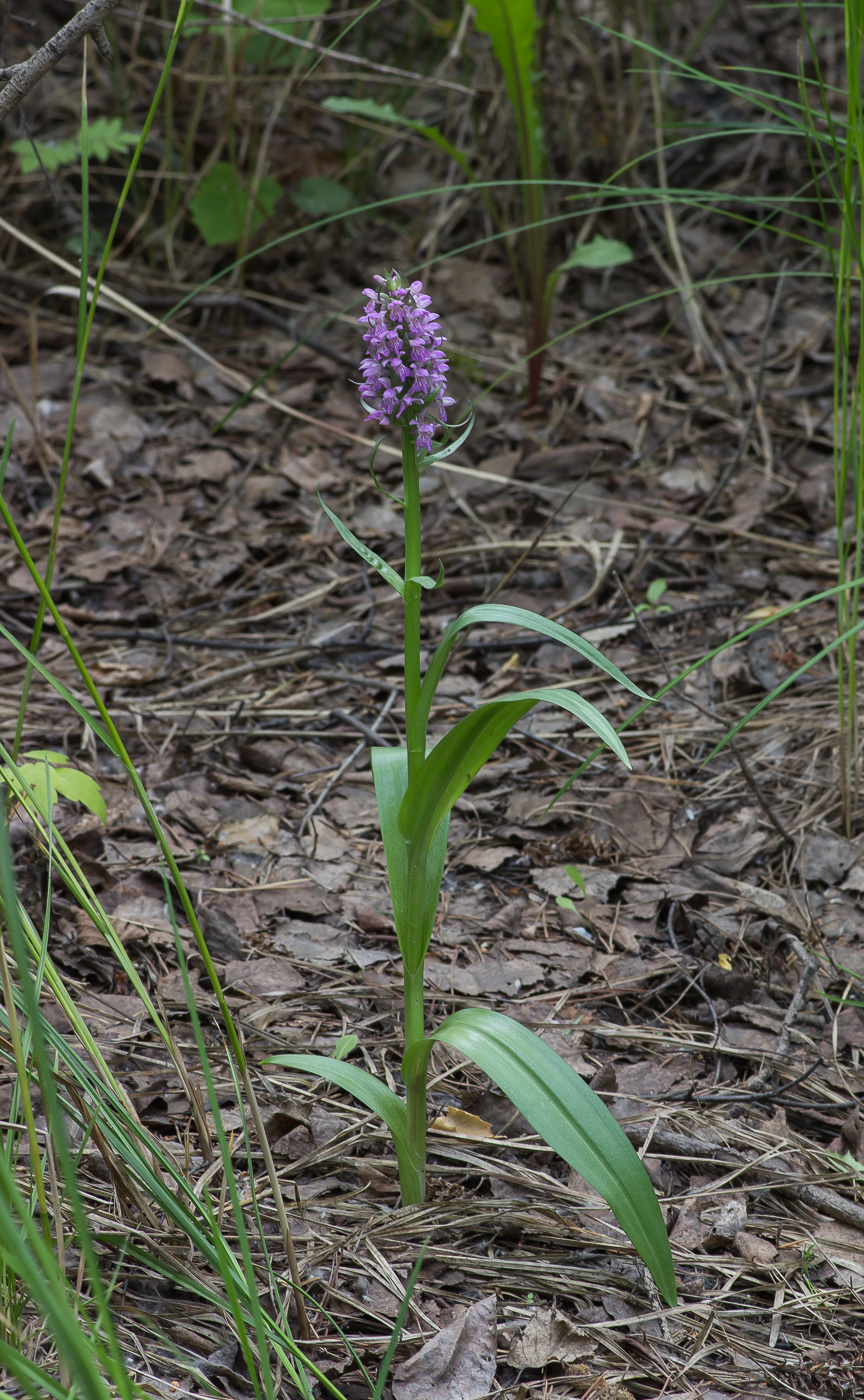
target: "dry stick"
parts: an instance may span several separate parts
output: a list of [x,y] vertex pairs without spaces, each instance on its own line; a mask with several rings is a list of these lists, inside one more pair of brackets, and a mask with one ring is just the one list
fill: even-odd
[[677,549],[702,521],[741,463],[759,410],[767,355],[768,337],[778,310],[786,273],[786,263],[784,263],[777,281],[773,298],[765,323],[760,347],[757,376],[753,391],[750,409],[734,456],[709,494],[699,511],[672,543]]
[[100,54],[109,61],[114,55],[104,30],[104,20],[119,4],[121,0],[91,0],[29,59],[24,62],[0,69],[0,80],[7,79],[7,84],[0,94],[0,121],[9,115],[52,68],[74,47],[90,34]]

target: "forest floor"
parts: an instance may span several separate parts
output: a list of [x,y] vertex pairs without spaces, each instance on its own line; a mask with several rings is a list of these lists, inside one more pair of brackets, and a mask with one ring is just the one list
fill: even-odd
[[[821,659],[712,758],[712,748],[756,703],[837,635],[833,599],[787,614],[692,672],[624,731],[633,773],[603,753],[549,806],[594,746],[569,716],[541,707],[524,721],[454,810],[441,909],[426,969],[430,1015],[487,1004],[530,1026],[589,1080],[641,1150],[668,1219],[679,1287],[679,1308],[662,1310],[607,1208],[546,1147],[481,1074],[442,1053],[434,1060],[428,1205],[401,1211],[394,1155],[381,1124],[342,1093],[260,1061],[283,1050],[330,1051],[341,1035],[356,1032],[368,1068],[398,1078],[401,980],[371,779],[369,744],[401,742],[399,601],[345,547],[318,506],[316,489],[363,540],[399,567],[401,515],[368,475],[370,440],[356,392],[359,294],[373,271],[413,261],[411,244],[390,228],[361,226],[325,257],[311,243],[290,263],[171,320],[172,334],[147,326],[189,289],[120,262],[106,280],[134,309],[100,311],[81,398],[53,594],[168,829],[253,1064],[312,1310],[316,1357],[347,1396],[366,1394],[333,1321],[370,1366],[381,1355],[418,1247],[429,1242],[398,1359],[448,1327],[455,1372],[497,1343],[495,1394],[660,1400],[858,1396],[864,1380],[860,1319],[864,1272],[864,1067],[864,836],[842,834],[835,662]],[[491,599],[531,607],[578,630],[650,694],[744,629],[837,582],[831,424],[833,296],[828,279],[747,285],[757,259],[721,229],[688,247],[692,278],[725,257],[737,278],[705,296],[710,356],[695,350],[677,297],[649,259],[570,285],[558,318],[587,327],[549,352],[540,407],[530,413],[514,384],[476,389],[522,356],[520,309],[501,265],[463,254],[441,260],[428,282],[452,349],[460,408],[474,400],[477,426],[462,450],[423,479],[425,568],[445,581],[424,599],[424,640],[430,644],[463,606]],[[37,677],[28,700],[24,748],[63,749],[101,783],[107,822],[63,802],[57,821],[186,1051],[195,1056],[156,850],[143,811],[117,767],[58,694]],[[73,281],[36,237],[26,247],[5,234],[0,313],[8,326],[0,379],[0,427],[18,420],[5,497],[38,564],[44,565],[74,368],[75,306],[55,289]],[[167,1141],[189,1145],[190,1101],[101,935],[59,885],[53,892],[50,951],[146,1126]],[[617,724],[633,713],[634,700],[558,645],[508,629],[475,628],[455,652],[433,713],[432,736],[468,707],[514,687],[572,683]],[[212,1384],[238,1396],[246,1386],[223,1322],[125,1265],[122,1326],[146,1338],[155,1394],[207,1357]],[[0,541],[0,622],[26,641],[36,612],[35,590],[10,541]],[[244,1123],[219,1047],[214,995],[184,933],[230,1128]],[[0,640],[0,729],[10,744],[24,670],[12,645]],[[16,826],[22,895],[41,926],[47,867]],[[434,1357],[424,1352],[398,1394],[456,1400]],[[81,1163],[95,1216],[123,1212],[94,1146]],[[58,632],[48,627],[39,656],[78,695],[81,687]],[[294,352],[220,429],[241,388]],[[379,451],[380,484],[397,489],[399,462]],[[654,295],[635,310],[593,321],[603,310]],[[265,1228],[278,1228],[263,1189]]]

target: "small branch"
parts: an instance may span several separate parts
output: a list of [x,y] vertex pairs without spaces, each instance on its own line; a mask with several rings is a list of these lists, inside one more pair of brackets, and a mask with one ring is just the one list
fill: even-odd
[[104,28],[105,19],[119,4],[121,0],[90,0],[87,4],[28,60],[0,70],[0,80],[6,80],[6,85],[0,93],[0,120],[4,119],[57,63],[74,47],[90,34],[100,54],[109,60],[113,55]]

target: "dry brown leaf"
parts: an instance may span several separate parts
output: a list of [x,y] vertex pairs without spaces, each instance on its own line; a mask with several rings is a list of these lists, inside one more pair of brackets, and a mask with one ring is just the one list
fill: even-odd
[[508,1355],[508,1364],[514,1367],[540,1369],[554,1360],[564,1364],[574,1362],[594,1354],[598,1344],[559,1309],[538,1309],[530,1319],[520,1337],[515,1340]]
[[491,1139],[495,1137],[490,1123],[475,1115],[448,1105],[443,1115],[439,1115],[430,1125],[430,1130],[479,1141]]
[[475,1302],[459,1317],[438,1333],[412,1357],[394,1370],[393,1391],[394,1400],[481,1400],[491,1391],[496,1369],[496,1299],[494,1294]]

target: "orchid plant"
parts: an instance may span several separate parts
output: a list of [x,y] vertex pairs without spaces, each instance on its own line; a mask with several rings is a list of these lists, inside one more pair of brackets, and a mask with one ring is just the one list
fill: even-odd
[[421,666],[421,598],[439,582],[422,573],[420,471],[454,452],[470,431],[470,420],[459,438],[435,447],[434,438],[454,401],[447,393],[448,362],[437,316],[418,280],[406,286],[395,271],[366,291],[361,396],[370,423],[401,430],[405,532],[404,577],[358,539],[322,501],[322,507],[345,541],[399,594],[404,606],[405,747],[372,749],[372,766],[394,916],[404,974],[404,1100],[379,1079],[344,1059],[303,1054],[275,1055],[267,1062],[313,1073],[346,1090],[383,1119],[395,1144],[403,1206],[423,1203],[426,1189],[427,1069],[436,1043],[468,1055],[501,1089],[544,1140],[603,1196],[669,1304],[676,1298],[672,1258],[662,1214],[644,1166],[615,1118],[570,1065],[523,1025],[486,1007],[458,1009],[427,1035],[424,1001],[424,964],[433,929],[444,868],[450,810],[511,729],[538,703],[550,702],[572,713],[629,768],[626,752],[614,728],[594,706],[569,689],[534,689],[501,696],[470,711],[430,748],[426,735],[435,692],[458,634],[475,625],[499,623],[523,627],[569,647],[640,698],[645,694],[593,646],[561,625],[522,608],[493,604],[473,606],[448,625],[424,675]]

